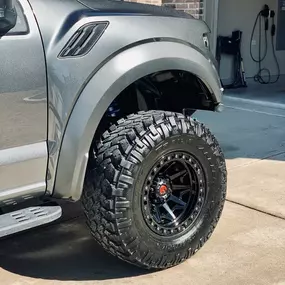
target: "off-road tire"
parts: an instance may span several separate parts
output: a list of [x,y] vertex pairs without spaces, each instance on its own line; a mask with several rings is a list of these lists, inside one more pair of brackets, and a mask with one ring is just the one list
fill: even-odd
[[[94,154],[90,158],[90,163],[86,175],[82,200],[88,224],[92,234],[98,242],[110,253],[126,261],[141,267],[162,269],[174,266],[179,264],[197,252],[209,238],[217,224],[222,212],[226,195],[227,174],[225,160],[221,149],[216,139],[204,125],[199,122],[181,114],[159,111],[149,111],[131,115],[124,119],[121,119],[102,135],[101,143],[94,147]],[[207,194],[203,208],[193,226],[181,234],[168,240],[152,233],[143,218],[139,201],[141,194],[140,184],[152,162],[151,156],[160,157],[170,148],[180,148],[194,154],[202,166],[207,182],[205,187]]]

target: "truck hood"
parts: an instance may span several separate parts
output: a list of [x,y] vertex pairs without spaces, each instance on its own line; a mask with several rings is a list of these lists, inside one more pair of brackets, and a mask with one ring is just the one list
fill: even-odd
[[152,16],[171,17],[184,18],[189,19],[193,19],[193,16],[184,12],[176,10],[172,8],[163,7],[152,5],[143,4],[128,2],[112,0],[76,0],[80,3],[86,7],[98,12],[98,15],[122,15],[145,16]]

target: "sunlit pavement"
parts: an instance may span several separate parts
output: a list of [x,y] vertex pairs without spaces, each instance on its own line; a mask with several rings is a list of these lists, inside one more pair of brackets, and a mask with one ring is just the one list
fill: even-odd
[[277,109],[262,105],[245,103],[225,98],[226,110],[222,113],[198,112],[196,117],[210,127],[220,142],[226,155],[229,177],[227,202],[220,222],[212,237],[194,257],[180,266],[162,272],[151,272],[138,269],[107,254],[92,240],[86,227],[78,205],[65,205],[66,214],[60,223],[25,233],[0,241],[0,285],[39,284],[117,284],[188,284],[272,284],[285,284],[285,201],[284,189],[285,179],[283,174],[285,170],[285,108]]
[[219,114],[215,113],[200,113],[196,116],[207,125],[213,131],[220,143],[226,155],[229,175],[228,188],[228,200],[283,218],[285,218],[285,180],[284,176],[285,168],[285,104],[280,106],[280,110],[262,105],[237,102],[231,98],[225,98],[224,102],[226,107],[224,112]]

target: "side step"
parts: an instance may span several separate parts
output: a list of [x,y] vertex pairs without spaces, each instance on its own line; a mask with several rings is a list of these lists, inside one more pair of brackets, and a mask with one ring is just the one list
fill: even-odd
[[5,214],[0,215],[0,238],[6,236],[32,228],[49,223],[61,217],[62,213],[61,207],[56,205],[57,206],[43,206],[31,207],[21,210]]

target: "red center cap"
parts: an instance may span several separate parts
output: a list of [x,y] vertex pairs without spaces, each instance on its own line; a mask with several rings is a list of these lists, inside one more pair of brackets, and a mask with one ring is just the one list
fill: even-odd
[[165,195],[166,194],[168,189],[166,185],[161,185],[159,189],[159,194],[161,195]]

